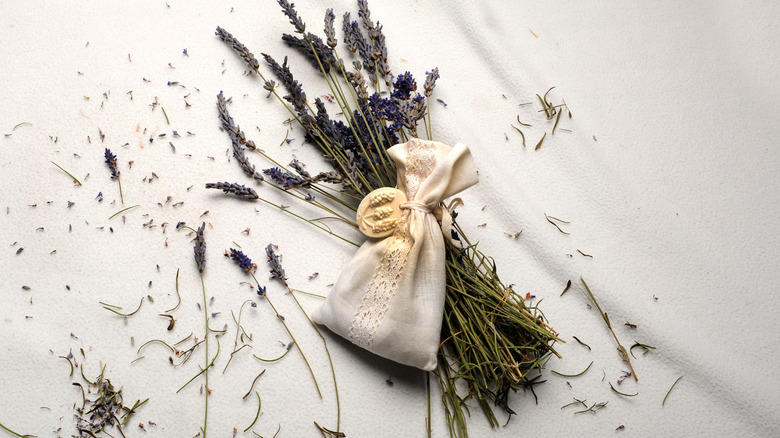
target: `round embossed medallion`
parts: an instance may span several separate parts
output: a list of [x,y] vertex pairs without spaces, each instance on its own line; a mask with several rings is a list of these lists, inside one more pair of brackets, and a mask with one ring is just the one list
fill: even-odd
[[385,187],[374,190],[369,193],[360,203],[357,210],[357,221],[360,231],[368,237],[381,238],[388,236],[393,233],[397,226],[402,213],[401,205],[407,202],[406,196],[402,191],[395,188]]

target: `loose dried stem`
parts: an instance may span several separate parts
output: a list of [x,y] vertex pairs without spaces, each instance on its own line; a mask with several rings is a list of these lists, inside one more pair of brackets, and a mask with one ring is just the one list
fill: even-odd
[[596,299],[594,295],[587,284],[581,276],[580,279],[585,287],[586,291],[595,305],[599,311],[606,324],[613,336],[617,344],[619,353],[621,357],[628,365],[635,380],[638,381],[638,378],[634,369],[631,363],[627,350],[623,347],[615,333],[611,325],[608,315],[601,308]]

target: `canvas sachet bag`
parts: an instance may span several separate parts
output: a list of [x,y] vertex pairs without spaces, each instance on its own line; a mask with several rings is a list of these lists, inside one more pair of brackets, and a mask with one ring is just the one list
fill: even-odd
[[443,200],[477,183],[477,173],[468,147],[462,144],[451,147],[442,143],[415,139],[392,147],[387,152],[397,165],[397,188],[380,188],[366,196],[358,209],[358,220],[361,230],[370,237],[345,266],[324,304],[313,313],[313,320],[353,343],[385,358],[428,371],[436,368],[446,290],[445,239],[450,239],[452,219],[448,210],[439,206]]

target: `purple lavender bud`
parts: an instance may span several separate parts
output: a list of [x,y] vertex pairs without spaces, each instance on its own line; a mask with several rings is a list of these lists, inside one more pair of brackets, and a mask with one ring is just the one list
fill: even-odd
[[194,249],[194,253],[196,264],[200,273],[204,272],[205,266],[205,254],[206,248],[204,236],[205,222],[203,222],[196,232],[196,235]]
[[228,134],[231,138],[233,150],[233,156],[237,161],[247,175],[258,181],[263,181],[263,176],[255,170],[255,166],[251,164],[246,156],[244,145],[255,150],[255,145],[251,140],[247,140],[245,134],[234,121],[227,109],[227,101],[224,97],[221,91],[217,97],[217,106],[222,127]]
[[260,64],[253,54],[249,51],[247,47],[234,38],[233,35],[227,32],[224,28],[217,26],[215,34],[223,41],[230,45],[244,60],[250,68],[250,69],[254,71],[258,70]]
[[274,80],[268,80],[264,82],[263,88],[270,92],[267,94],[267,98],[269,98],[273,92],[275,88],[276,84]]
[[316,130],[314,118],[309,113],[305,94],[303,91],[302,84],[295,80],[287,64],[287,57],[284,58],[283,64],[280,65],[274,58],[266,54],[262,54],[268,65],[286,89],[289,94],[283,98],[290,102],[295,110],[300,122],[307,131]]
[[336,59],[332,48],[325,44],[320,37],[308,32],[303,39],[289,34],[283,34],[282,39],[291,47],[296,49],[305,55],[316,69],[322,68],[326,73],[330,71],[331,66],[337,64]]
[[438,70],[438,68],[434,68],[431,72],[426,72],[426,79],[424,85],[424,94],[426,98],[430,98],[434,89],[436,81],[440,76]]
[[344,42],[352,53],[356,53],[358,49],[358,44],[352,32],[351,19],[350,13],[346,12],[343,16],[343,23],[342,28],[344,35]]
[[229,257],[243,270],[246,272],[251,272],[258,267],[249,257],[245,255],[242,251],[231,248]]
[[294,8],[294,4],[286,0],[278,0],[279,4],[282,8],[283,13],[290,19],[290,23],[294,25],[297,33],[303,34],[305,31],[305,24],[302,20],[298,15]]
[[407,100],[411,97],[411,93],[417,91],[417,86],[416,82],[411,73],[407,71],[405,73],[398,76],[394,84],[394,90],[392,94],[392,98],[400,100]]
[[319,182],[326,182],[334,184],[339,184],[344,181],[344,177],[336,171],[332,171],[328,172],[321,172],[312,179],[312,182],[316,183]]
[[310,174],[306,171],[304,167],[305,165],[302,163],[296,158],[294,158],[290,163],[290,167],[292,167],[299,175],[305,179],[310,179]]
[[111,172],[111,179],[118,179],[120,175],[120,172],[117,167],[117,159],[115,155],[107,148],[105,148],[105,152],[104,154],[105,158],[105,162],[108,166]]
[[391,87],[392,85],[392,74],[388,62],[388,51],[384,34],[382,32],[383,27],[378,25],[376,29],[377,36],[375,43],[375,52],[378,52],[377,66],[379,73],[384,77],[386,86]]
[[335,16],[332,8],[328,8],[325,15],[324,22],[324,32],[327,39],[327,43],[331,48],[335,48],[337,44],[337,40],[335,36],[335,32],[334,25]]
[[359,10],[358,15],[362,19],[363,23],[365,29],[370,30],[374,28],[374,24],[370,17],[370,11],[368,8],[366,0],[358,0],[358,6]]
[[215,183],[208,183],[204,186],[207,188],[214,189],[219,189],[226,193],[232,194],[240,198],[252,200],[259,198],[259,195],[251,187],[247,187],[243,185],[237,183],[221,182]]
[[365,79],[362,74],[353,72],[347,72],[347,77],[351,85],[354,87],[358,94],[359,102],[361,104],[365,103],[368,99],[367,87]]
[[271,272],[271,278],[280,280],[285,286],[287,285],[286,280],[285,272],[281,265],[280,257],[275,252],[275,247],[273,244],[269,244],[266,248],[266,252],[268,257],[268,262],[271,267],[270,274]]
[[359,16],[363,23],[363,27],[368,35],[369,42],[364,42],[364,47],[359,47],[363,58],[372,80],[375,80],[374,73],[375,68],[383,79],[388,87],[391,87],[391,83],[392,75],[388,63],[388,51],[381,25],[377,21],[376,26],[370,17],[370,13],[366,0],[358,0]]
[[311,185],[312,181],[311,177],[306,172],[306,176],[301,176],[288,172],[283,171],[277,167],[266,169],[262,172],[267,175],[284,189],[287,190],[294,187],[308,187]]

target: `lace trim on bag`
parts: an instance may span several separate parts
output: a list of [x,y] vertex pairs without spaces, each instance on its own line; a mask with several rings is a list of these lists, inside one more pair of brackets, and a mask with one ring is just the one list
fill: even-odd
[[[374,336],[382,321],[405,273],[409,254],[414,242],[409,233],[409,227],[412,214],[412,210],[405,210],[393,235],[389,237],[390,241],[381,257],[379,265],[370,282],[353,318],[349,331],[349,337],[356,345],[372,351]],[[406,164],[406,184],[407,198],[413,201],[421,184],[433,171],[435,144],[414,140],[408,143],[408,154]]]

